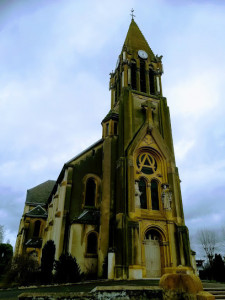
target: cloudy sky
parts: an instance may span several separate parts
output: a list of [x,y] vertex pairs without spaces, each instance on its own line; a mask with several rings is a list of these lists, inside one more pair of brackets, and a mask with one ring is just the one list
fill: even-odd
[[225,1],[189,0],[42,0],[0,0],[0,201],[0,224],[5,225],[7,239],[14,245],[18,228],[24,205],[27,190],[49,179],[56,179],[64,163],[101,137],[101,121],[110,109],[110,93],[108,89],[109,74],[114,68],[130,23],[130,9],[135,8],[135,19],[155,54],[163,55],[164,72],[163,79],[163,92],[170,108],[177,165],[180,173],[185,216],[192,240],[199,228],[214,228],[218,230],[225,226],[225,78],[225,40],[224,36],[225,20]]

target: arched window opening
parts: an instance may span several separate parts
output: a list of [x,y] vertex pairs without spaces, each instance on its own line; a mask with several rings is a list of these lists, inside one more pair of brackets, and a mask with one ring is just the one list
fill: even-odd
[[158,190],[158,183],[157,181],[153,179],[151,182],[151,196],[152,206],[152,210],[159,210],[159,205]]
[[85,205],[88,206],[95,206],[95,200],[96,188],[96,184],[94,179],[92,178],[88,178],[86,185],[86,190],[85,201]]
[[154,83],[155,79],[154,76],[154,72],[152,68],[150,66],[149,73],[149,80],[150,90],[150,94],[155,94],[155,81]]
[[87,241],[87,253],[90,254],[97,254],[97,234],[94,232],[92,232],[88,234]]
[[136,62],[135,60],[131,60],[131,88],[135,90],[137,89],[136,80]]
[[141,92],[146,92],[146,83],[145,68],[145,62],[144,60],[140,60],[140,84]]
[[141,208],[143,209],[147,209],[147,201],[146,186],[146,182],[144,178],[140,178],[139,183],[139,191],[141,192],[140,199]]
[[34,237],[39,237],[40,228],[41,222],[42,221],[37,220],[34,225],[34,229],[33,234]]

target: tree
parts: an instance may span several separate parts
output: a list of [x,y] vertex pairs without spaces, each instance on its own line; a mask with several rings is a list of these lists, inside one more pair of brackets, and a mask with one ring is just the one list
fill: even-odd
[[0,225],[0,244],[3,243],[5,233],[4,226],[2,225]]
[[225,269],[224,262],[220,254],[215,254],[215,258],[213,259],[212,268],[212,275],[213,279],[220,282],[224,282],[225,280]]
[[55,261],[54,269],[56,270],[55,277],[56,282],[64,283],[69,282],[76,282],[80,280],[81,278],[81,274],[79,265],[77,263],[76,258],[72,257],[72,255],[67,253],[66,254],[62,254],[59,259],[59,261]]
[[39,283],[39,267],[38,262],[29,256],[27,255],[19,255],[15,257],[14,257],[12,261],[11,267],[7,274],[6,273],[5,283],[5,287],[10,286],[19,285],[19,286],[23,285],[27,286],[31,284]]
[[41,265],[42,281],[43,279],[44,283],[48,283],[52,281],[52,272],[54,263],[55,251],[55,245],[53,241],[52,240],[48,240],[50,241],[47,241],[43,248],[42,252]]
[[218,241],[218,237],[216,232],[212,230],[207,229],[203,229],[198,232],[198,237],[201,244],[209,261],[210,265],[212,263],[212,259],[213,259]]
[[11,264],[11,262],[13,254],[13,249],[12,245],[8,244],[1,243],[0,246],[0,276],[4,274],[7,270]]

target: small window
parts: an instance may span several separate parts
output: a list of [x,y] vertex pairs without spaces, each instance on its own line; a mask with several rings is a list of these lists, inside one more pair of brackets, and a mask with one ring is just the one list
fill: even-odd
[[144,60],[140,60],[140,82],[141,92],[146,92],[146,81],[145,62]]
[[157,181],[153,179],[151,182],[151,193],[152,209],[155,210],[159,210],[159,205],[158,190],[158,183]]
[[37,220],[34,225],[34,229],[33,234],[34,237],[39,237],[40,228],[41,222],[38,220]]
[[147,209],[147,202],[146,187],[146,182],[144,178],[140,178],[139,185],[139,191],[141,192],[140,199],[141,208],[143,209]]
[[88,178],[87,182],[86,183],[86,188],[85,201],[85,205],[88,206],[95,206],[95,202],[96,188],[96,184],[94,179],[92,178]]
[[110,135],[109,134],[109,123],[107,123],[106,126],[106,136]]
[[137,61],[133,60],[131,62],[131,85],[132,89],[136,90],[137,89],[136,80],[136,62]]
[[87,254],[97,254],[97,234],[94,232],[92,232],[88,234],[87,239]]

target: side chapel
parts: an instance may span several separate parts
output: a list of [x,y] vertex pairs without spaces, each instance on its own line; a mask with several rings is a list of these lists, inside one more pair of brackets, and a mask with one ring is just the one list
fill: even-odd
[[95,274],[101,278],[106,267],[109,280],[119,278],[124,279],[157,278],[165,273],[174,272],[179,265],[186,267],[190,272],[194,271],[193,256],[190,247],[188,230],[185,225],[178,171],[175,160],[169,110],[166,99],[162,93],[161,77],[163,73],[161,57],[154,54],[136,23],[133,17],[114,72],[110,73],[111,109],[102,121],[102,138],[81,153],[65,163],[56,181],[47,181],[27,191],[27,196],[23,215],[20,224],[14,255],[25,253],[35,256],[40,261],[42,248],[48,240],[53,240],[56,247],[55,260],[63,253],[68,252],[76,258],[82,272]]

